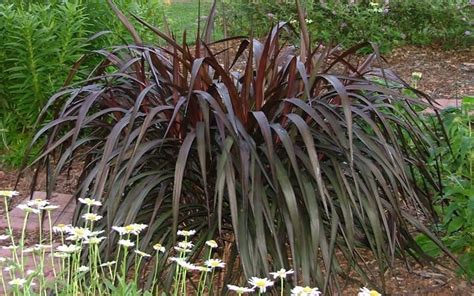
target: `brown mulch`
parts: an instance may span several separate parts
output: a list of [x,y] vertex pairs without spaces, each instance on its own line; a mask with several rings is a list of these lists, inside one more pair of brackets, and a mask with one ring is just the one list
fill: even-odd
[[[406,81],[410,81],[412,72],[422,72],[424,76],[417,87],[436,99],[459,99],[466,95],[474,95],[474,76],[472,72],[464,71],[460,65],[474,61],[474,50],[461,50],[445,51],[438,48],[428,47],[423,48],[411,47],[403,47],[386,56],[389,65]],[[447,259],[443,258],[442,262],[451,268],[424,266],[413,263],[408,268],[404,261],[396,260],[393,269],[383,274],[387,285],[386,290],[390,295],[473,295],[474,288],[472,284],[456,276],[454,271],[455,265]],[[72,178],[68,180],[65,176],[59,178],[55,191],[63,193],[73,193],[75,181],[79,175],[80,167],[72,168],[71,174]],[[0,189],[12,189],[16,181],[16,172],[0,168]],[[32,178],[32,172],[27,172],[18,184],[17,189],[24,197],[30,190],[29,186]],[[342,295],[356,295],[359,285],[351,283],[343,291]],[[374,273],[378,272],[377,263],[372,260],[369,264]],[[44,188],[45,178],[44,173],[40,178],[40,188]],[[0,204],[0,215],[4,215],[2,202]]]
[[435,47],[421,47],[408,46],[394,50],[392,54],[386,56],[389,66],[407,82],[411,82],[411,74],[414,72],[422,72],[422,78],[417,87],[422,90],[435,99],[462,99],[463,96],[470,95],[474,95],[474,73],[463,70],[463,63],[474,63],[474,52],[473,48],[462,49],[446,51]]

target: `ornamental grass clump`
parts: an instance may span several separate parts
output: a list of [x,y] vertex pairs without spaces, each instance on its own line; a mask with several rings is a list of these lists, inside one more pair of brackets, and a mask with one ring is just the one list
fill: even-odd
[[[123,257],[114,260],[133,266],[133,260],[125,260],[132,245],[141,251],[154,242],[168,242],[167,248],[176,247],[174,279],[185,289],[184,279],[192,266],[184,259],[188,253],[202,254],[210,237],[226,236],[232,255],[226,258],[226,266],[231,266],[225,277],[228,282],[258,274],[267,275],[272,270],[291,265],[293,269],[292,280],[307,285],[316,285],[325,292],[334,291],[338,277],[347,275],[341,264],[352,267],[366,281],[383,281],[383,277],[373,278],[359,251],[361,247],[369,250],[381,271],[391,267],[395,256],[413,256],[421,261],[428,260],[413,238],[412,230],[425,233],[443,249],[436,237],[412,215],[414,209],[428,219],[435,218],[430,190],[438,190],[440,185],[433,168],[426,163],[432,143],[432,130],[420,121],[414,107],[433,104],[422,92],[412,89],[414,96],[403,96],[403,89],[410,87],[386,68],[376,49],[363,60],[354,54],[370,44],[357,45],[347,50],[311,45],[304,20],[304,12],[299,7],[301,44],[289,45],[286,36],[295,32],[290,24],[278,23],[263,40],[235,37],[212,43],[206,38],[197,38],[194,46],[180,42],[140,19],[136,20],[167,42],[163,47],[144,44],[129,21],[112,5],[117,14],[132,35],[135,43],[98,51],[101,61],[86,81],[66,87],[50,99],[42,113],[56,112],[54,120],[43,123],[33,141],[46,143],[33,164],[48,168],[52,186],[60,173],[79,159],[85,163],[75,194],[76,198],[96,200],[102,204],[95,214],[106,217],[94,223],[98,229],[110,231],[114,226],[140,222],[149,226],[141,230],[140,239],[120,228],[103,242],[96,255],[107,261],[120,252]],[[177,232],[179,224],[198,230],[195,234]],[[181,238],[187,243],[192,234],[195,246],[181,246],[174,244]],[[76,224],[90,207],[78,207],[75,220]],[[171,278],[161,283],[170,289]],[[209,37],[207,24],[203,35]]]

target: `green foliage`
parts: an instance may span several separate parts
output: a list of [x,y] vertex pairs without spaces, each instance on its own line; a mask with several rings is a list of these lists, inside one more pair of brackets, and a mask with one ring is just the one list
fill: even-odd
[[[444,190],[439,192],[436,205],[442,219],[439,229],[443,238],[443,242],[454,252],[460,255],[459,260],[468,277],[474,277],[474,247],[474,134],[472,113],[474,109],[474,97],[467,97],[462,100],[462,109],[450,109],[442,112],[443,120],[449,140],[449,146],[442,146],[432,152],[432,159],[440,161]],[[432,255],[439,256],[439,250],[430,242],[426,241],[423,245],[426,250],[432,250]],[[418,241],[423,241],[424,237],[420,237]]]
[[[73,0],[69,1],[55,0],[48,1],[8,0],[0,3],[0,37],[2,44],[0,51],[0,163],[15,166],[19,165],[30,140],[32,128],[47,98],[62,87],[72,66],[83,54],[98,48],[108,48],[113,45],[133,42],[126,29],[104,0]],[[117,5],[128,15],[133,14],[139,16],[156,26],[163,26],[163,19],[166,14],[172,32],[180,36],[184,30],[190,30],[192,35],[197,31],[198,6],[196,0],[191,4],[180,3],[169,6],[160,1],[147,1],[116,0]],[[157,44],[159,40],[153,33],[139,26],[138,31],[146,44]],[[76,77],[77,80],[84,78],[93,70],[96,61],[90,60]],[[201,11],[207,12],[210,6],[209,1],[203,1]]]
[[[55,161],[47,172],[51,180],[48,191],[52,191],[57,176],[75,160],[84,160],[86,164],[76,192],[76,197],[90,197],[104,202],[99,212],[107,217],[96,226],[107,231],[114,225],[125,225],[134,222],[150,225],[138,248],[142,249],[152,241],[163,242],[169,248],[175,244],[177,228],[196,229],[197,254],[207,239],[220,235],[229,239],[231,253],[227,263],[230,271],[226,276],[226,282],[238,282],[241,275],[268,275],[268,271],[291,266],[295,271],[295,280],[319,286],[325,291],[335,291],[338,275],[347,275],[348,271],[341,268],[341,261],[347,263],[367,281],[374,280],[358,254],[359,246],[371,250],[381,271],[390,266],[396,254],[423,255],[410,233],[409,228],[417,229],[439,243],[436,238],[399,204],[407,204],[420,210],[428,217],[433,217],[430,194],[425,187],[417,185],[416,176],[421,175],[438,189],[432,168],[426,165],[432,130],[417,125],[420,116],[412,109],[426,100],[419,93],[415,99],[408,99],[397,89],[373,83],[372,79],[385,81],[386,76],[369,65],[379,57],[374,52],[359,66],[350,64],[351,56],[368,44],[356,46],[345,52],[320,47],[313,52],[309,43],[297,51],[280,41],[280,35],[288,26],[275,26],[262,42],[255,39],[240,38],[239,50],[226,57],[221,50],[201,42],[195,44],[202,50],[195,50],[141,21],[167,43],[165,47],[124,46],[113,49],[102,58],[91,78],[64,91],[51,99],[46,110],[57,107],[64,111],[38,131],[35,139],[48,140],[34,164]],[[100,246],[105,257],[113,256],[117,238],[112,236]],[[233,62],[243,58],[245,69],[240,73],[233,72]],[[78,221],[85,208],[78,207],[76,215]],[[405,137],[413,143],[413,148],[404,144]]]
[[0,37],[3,42],[0,51],[0,78],[1,82],[0,103],[2,107],[0,111],[0,121],[2,145],[5,149],[0,149],[7,154],[0,159],[17,165],[27,146],[32,128],[42,107],[49,96],[63,85],[67,74],[73,62],[82,54],[87,43],[85,38],[88,33],[86,29],[86,23],[87,19],[81,6],[66,1],[65,4],[59,7],[39,4],[30,4],[22,6],[4,4],[0,4]]
[[[326,42],[340,43],[347,47],[355,43],[365,40],[378,43],[383,51],[387,51],[394,47],[404,44],[424,45],[437,43],[447,47],[464,46],[472,45],[472,22],[473,13],[466,1],[420,0],[415,1],[397,0],[391,0],[388,6],[374,6],[365,1],[356,5],[349,5],[343,1],[324,1],[328,4],[321,4],[317,1],[306,1],[308,10],[306,18],[310,21],[308,25],[314,39]],[[263,0],[256,3],[244,0],[238,1],[227,1],[229,8],[226,13],[234,33],[251,32],[259,36],[264,33],[263,28],[278,20],[285,21],[297,20],[297,12],[293,1],[284,1]]]

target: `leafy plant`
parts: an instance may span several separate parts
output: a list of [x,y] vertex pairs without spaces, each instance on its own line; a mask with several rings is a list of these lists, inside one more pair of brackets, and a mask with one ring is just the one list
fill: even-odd
[[[439,192],[436,202],[437,210],[442,218],[441,225],[437,225],[446,246],[455,253],[460,254],[459,260],[462,266],[460,272],[465,274],[471,279],[474,275],[474,265],[472,260],[474,255],[474,216],[474,140],[472,123],[473,97],[465,97],[462,101],[462,107],[445,110],[441,114],[448,134],[449,146],[441,147],[432,151],[432,159],[441,163],[444,190]],[[433,256],[438,256],[442,253],[438,247],[421,235],[418,239],[422,244],[424,249],[429,251]]]
[[[435,216],[428,187],[417,185],[416,176],[423,175],[426,184],[440,189],[431,167],[426,165],[432,131],[420,122],[413,106],[431,103],[420,91],[416,98],[404,97],[398,89],[388,87],[391,72],[371,66],[373,61],[382,63],[376,51],[360,64],[351,64],[351,55],[368,44],[357,45],[346,51],[319,46],[311,49],[302,7],[298,8],[302,40],[299,52],[281,42],[280,34],[289,28],[284,22],[276,25],[262,42],[246,38],[236,38],[210,44],[197,40],[194,48],[178,42],[142,20],[137,20],[167,42],[163,47],[145,46],[127,18],[120,18],[137,44],[119,46],[109,51],[101,51],[103,60],[87,80],[58,93],[50,99],[43,113],[55,111],[54,121],[46,121],[35,137],[35,141],[44,138],[46,144],[34,162],[39,167],[54,161],[55,169],[48,171],[49,181],[48,193],[53,190],[57,176],[76,160],[83,160],[85,164],[76,192],[78,198],[90,197],[104,202],[100,212],[106,218],[96,226],[107,231],[114,225],[125,225],[134,222],[150,225],[137,247],[141,248],[156,240],[171,247],[175,241],[177,228],[197,229],[196,243],[198,250],[206,240],[219,234],[229,245],[227,282],[237,282],[243,275],[266,275],[270,270],[293,266],[295,282],[312,283],[326,291],[336,290],[338,276],[347,277],[348,271],[341,263],[358,272],[365,281],[374,280],[359,253],[360,246],[370,249],[382,271],[391,266],[393,257],[401,254],[416,255],[420,261],[428,259],[413,238],[410,227],[427,235],[449,254],[439,242],[403,205],[415,207],[429,218]],[[104,256],[109,259],[115,252],[117,236],[110,236],[101,247]],[[224,52],[214,45],[232,41],[237,42],[232,58],[224,59]],[[239,72],[235,61],[245,61]],[[85,207],[76,211],[77,222]],[[385,86],[371,81],[384,80]]]

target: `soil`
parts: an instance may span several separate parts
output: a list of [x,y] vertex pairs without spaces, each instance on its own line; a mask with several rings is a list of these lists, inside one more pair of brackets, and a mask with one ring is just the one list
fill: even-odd
[[[461,99],[464,95],[474,95],[474,74],[461,68],[463,63],[472,63],[474,59],[474,51],[468,50],[445,51],[439,48],[427,47],[423,48],[411,47],[402,47],[386,57],[389,64],[405,81],[410,81],[412,72],[420,72],[424,75],[419,83],[418,88],[424,91],[435,99]],[[393,270],[384,273],[387,295],[473,295],[474,285],[456,276],[455,272],[456,266],[450,261],[442,258],[442,263],[450,269],[439,266],[423,266],[411,262],[407,265],[404,261],[396,259]],[[72,168],[69,178],[65,175],[58,180],[55,191],[63,193],[72,193],[78,176],[80,172],[80,166]],[[13,189],[16,182],[17,172],[0,168],[0,189]],[[33,172],[27,171],[19,181],[16,189],[23,196],[28,195]],[[352,283],[344,287],[343,295],[356,295],[360,285]],[[371,256],[367,253],[367,260],[374,273],[378,273],[376,261],[370,260]],[[45,175],[41,174],[39,188],[44,190]],[[0,202],[0,215],[4,214],[3,207]],[[355,273],[350,275],[356,277]]]

